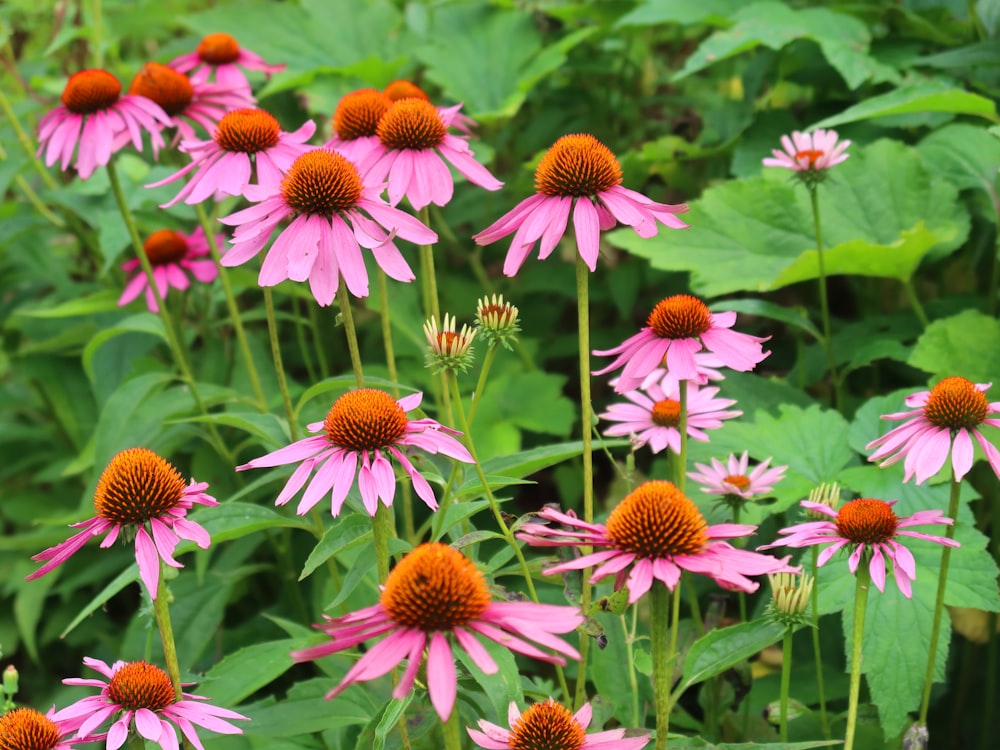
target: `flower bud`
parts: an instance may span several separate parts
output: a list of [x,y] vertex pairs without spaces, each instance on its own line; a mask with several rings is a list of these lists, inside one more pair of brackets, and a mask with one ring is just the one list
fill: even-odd
[[809,605],[815,579],[807,574],[798,575],[789,573],[779,573],[777,574],[767,574],[772,591],[772,599],[768,608],[768,614],[775,619],[788,627],[794,627],[805,623],[808,618],[804,615]]
[[3,695],[10,699],[18,692],[19,686],[19,675],[17,670],[13,664],[6,667],[3,673],[2,684]]
[[[810,491],[808,498],[809,502],[827,505],[832,509],[837,511],[840,500],[840,488],[838,483],[832,482],[831,484],[823,483]],[[829,520],[828,516],[806,509],[803,513],[809,521]]]
[[456,332],[456,318],[446,313],[440,331],[435,317],[426,321],[423,328],[428,345],[426,356],[426,365],[434,369],[435,373],[443,371],[456,371],[465,372],[473,364],[474,356],[471,346],[477,331],[464,324],[460,332]]
[[487,296],[478,301],[476,316],[479,334],[491,346],[500,345],[511,351],[511,342],[516,341],[516,335],[520,330],[518,323],[518,307],[504,301],[503,296],[494,294],[492,298]]

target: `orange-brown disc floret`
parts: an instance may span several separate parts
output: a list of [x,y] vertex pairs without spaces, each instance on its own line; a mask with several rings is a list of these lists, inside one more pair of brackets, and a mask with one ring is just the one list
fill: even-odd
[[320,149],[304,153],[293,162],[282,182],[282,194],[287,205],[300,213],[328,216],[353,207],[361,195],[363,188],[357,169],[348,159],[331,150]]
[[342,140],[348,141],[363,137],[376,135],[379,121],[392,105],[392,100],[381,92],[371,88],[365,88],[347,94],[341,98],[333,115],[333,129]]
[[233,63],[238,59],[240,52],[240,46],[233,37],[224,33],[213,33],[205,36],[198,45],[197,52],[198,56],[201,61],[210,65],[220,65]]
[[94,503],[96,515],[118,525],[142,524],[151,519],[162,515],[179,504],[184,492],[185,483],[180,473],[167,461],[152,451],[144,448],[130,448],[115,455],[102,473],[95,492]]
[[652,410],[651,417],[655,425],[666,427],[677,427],[680,423],[680,401],[669,399],[665,399],[655,403]]
[[213,136],[216,143],[222,148],[231,152],[255,153],[269,149],[279,143],[280,125],[274,116],[263,110],[252,108],[231,110],[222,117]]
[[144,252],[152,265],[163,265],[176,262],[184,258],[188,251],[188,245],[186,239],[179,233],[173,230],[163,229],[155,232],[148,237],[144,244]]
[[73,74],[68,81],[61,96],[62,103],[67,109],[75,114],[89,114],[106,109],[118,101],[121,93],[121,84],[116,77],[104,70],[98,69],[88,69]]
[[383,449],[396,443],[405,433],[408,422],[405,411],[391,395],[378,389],[365,388],[343,394],[331,407],[324,422],[324,429],[329,440],[337,446],[355,451],[369,451]]
[[446,134],[446,128],[442,119],[436,108],[426,100],[410,98],[397,101],[386,112],[378,123],[377,134],[382,144],[389,149],[398,150],[421,150],[434,148],[442,143]]
[[643,483],[621,501],[610,515],[607,522],[607,533],[617,546],[644,558],[654,559],[677,555],[696,554],[703,551],[708,541],[706,533],[707,523],[695,504],[688,498],[671,482],[656,480]]
[[525,710],[511,728],[509,743],[511,750],[578,750],[583,747],[586,740],[585,730],[568,709],[561,704],[550,699],[532,705]]
[[392,82],[385,87],[384,94],[392,101],[396,101],[408,98],[415,98],[430,101],[430,97],[418,86],[409,80],[400,79]]
[[750,485],[750,479],[744,475],[728,475],[724,478],[724,482],[736,487],[740,490],[747,490]]
[[380,601],[390,618],[399,625],[428,632],[453,630],[478,619],[488,609],[491,599],[485,578],[472,561],[450,546],[439,543],[421,544],[407,554],[391,572],[386,581]]
[[897,528],[899,520],[890,506],[882,500],[870,499],[857,499],[848,502],[839,510],[835,523],[839,534],[853,543],[868,544],[882,543],[892,538]]
[[0,750],[51,750],[60,744],[61,735],[58,726],[45,715],[34,709],[25,707],[13,709],[0,717]]
[[977,389],[974,383],[964,377],[952,376],[941,380],[931,391],[924,409],[926,417],[935,426],[948,428],[952,430],[971,429],[981,424],[988,414],[989,403],[984,393]]
[[535,174],[535,188],[537,192],[549,196],[592,196],[622,183],[622,171],[617,158],[604,144],[590,134],[573,134],[561,137],[548,150],[540,161]]
[[810,166],[815,166],[816,163],[825,153],[821,150],[810,149],[797,152],[795,155],[795,159],[807,158],[809,162]]
[[659,338],[673,339],[696,338],[710,329],[712,324],[711,314],[707,306],[699,299],[691,295],[680,294],[665,298],[658,303],[648,317],[647,324]]
[[176,694],[170,679],[166,672],[158,667],[143,661],[125,663],[110,679],[108,690],[108,699],[128,710],[147,709],[154,712],[161,710],[175,702]]
[[194,90],[188,77],[165,65],[148,61],[130,84],[129,94],[143,96],[155,102],[170,116],[178,115],[192,102]]

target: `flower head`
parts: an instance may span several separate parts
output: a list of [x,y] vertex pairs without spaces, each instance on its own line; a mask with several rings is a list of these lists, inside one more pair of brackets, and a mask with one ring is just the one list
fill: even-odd
[[594,552],[544,570],[547,575],[596,566],[590,582],[595,582],[611,574],[616,575],[616,589],[627,582],[629,593],[629,603],[633,603],[649,590],[655,577],[673,591],[683,570],[707,575],[725,588],[754,592],[760,584],[745,577],[778,572],[799,572],[787,565],[788,557],[779,559],[735,548],[726,542],[717,540],[747,536],[757,530],[754,525],[724,524],[709,526],[695,504],[669,481],[648,481],[640,485],[617,505],[604,525],[584,522],[571,513],[564,513],[548,508],[539,512],[539,518],[567,525],[571,530],[563,530],[536,523],[525,524],[517,536],[533,546],[594,546]]
[[944,517],[941,510],[924,510],[907,517],[897,517],[892,508],[895,502],[867,498],[848,501],[837,511],[824,504],[802,501],[802,506],[824,516],[826,520],[806,522],[778,531],[785,536],[774,543],[757,548],[766,549],[782,546],[797,548],[833,542],[820,552],[816,564],[821,567],[838,551],[845,547],[853,547],[849,559],[849,570],[854,573],[863,559],[868,565],[872,580],[880,591],[884,591],[886,573],[885,558],[890,559],[899,590],[908,598],[912,596],[911,583],[916,577],[915,561],[909,550],[897,540],[903,536],[918,538],[951,547],[958,547],[960,543],[948,538],[903,529],[913,526],[929,524],[952,525],[954,520]]
[[968,473],[974,461],[973,436],[979,444],[995,474],[1000,478],[1000,453],[982,434],[978,428],[983,424],[1000,428],[1000,419],[990,416],[1000,414],[1000,402],[989,402],[985,395],[991,384],[975,384],[963,377],[946,377],[929,391],[922,391],[907,397],[904,404],[916,408],[911,411],[883,415],[882,419],[906,422],[866,445],[866,449],[878,448],[867,460],[880,462],[883,467],[904,459],[904,482],[915,476],[918,485],[934,475],[946,464],[950,448],[954,478],[958,482]]
[[768,606],[768,616],[790,628],[804,624],[810,619],[803,615],[809,606],[815,579],[807,574],[776,573],[768,575],[772,596]]
[[186,486],[180,473],[167,461],[152,451],[144,448],[130,448],[115,455],[102,473],[94,495],[95,517],[71,526],[82,530],[67,540],[32,557],[33,561],[45,561],[44,565],[25,579],[32,580],[44,575],[63,563],[84,546],[91,538],[104,534],[101,548],[110,547],[121,534],[129,542],[134,536],[136,557],[141,579],[154,600],[158,594],[159,559],[172,567],[184,567],[171,556],[181,537],[193,541],[205,550],[210,544],[209,534],[198,524],[184,517],[195,504],[216,506],[218,501],[205,493],[209,484],[192,482]]
[[810,133],[794,132],[789,136],[784,134],[781,138],[783,150],[772,150],[773,157],[763,159],[763,165],[793,170],[806,185],[814,186],[825,179],[829,168],[846,160],[849,156],[845,151],[851,144],[850,140],[838,141],[838,134],[833,130],[818,129]]
[[724,464],[715,458],[711,458],[711,465],[695,463],[696,472],[688,472],[688,477],[701,485],[702,491],[711,494],[730,496],[745,500],[771,492],[774,484],[781,480],[788,466],[769,467],[771,457],[749,470],[748,450],[739,457],[732,453]]
[[244,188],[244,196],[256,204],[221,219],[222,223],[236,227],[231,250],[221,259],[224,266],[241,265],[259,253],[269,241],[272,232],[286,217],[293,220],[276,238],[262,264],[258,279],[261,286],[273,286],[285,280],[308,281],[314,297],[320,305],[327,306],[333,301],[342,275],[350,293],[360,298],[369,295],[368,276],[361,250],[362,246],[370,249],[380,267],[394,280],[409,282],[416,277],[394,243],[395,236],[420,244],[437,242],[437,235],[415,218],[386,204],[380,197],[381,184],[369,176],[363,180],[353,162],[332,150],[314,148],[297,157],[281,181]]
[[[56,719],[52,710],[46,715],[32,708],[24,707],[13,709],[0,716],[0,750],[68,750],[86,740],[66,737],[68,734],[76,732],[81,722],[77,720],[67,719]],[[85,741],[93,741],[90,737]]]
[[509,705],[508,718],[509,730],[481,719],[478,723],[479,730],[467,728],[468,733],[478,747],[488,750],[641,750],[649,741],[648,734],[626,737],[626,729],[617,729],[589,734],[585,733],[592,720],[592,708],[588,702],[575,713],[550,698],[545,701],[532,704],[522,713],[513,702]]
[[427,367],[435,368],[435,373],[447,370],[465,372],[474,363],[474,354],[472,344],[477,331],[464,324],[460,332],[456,332],[456,318],[446,313],[440,331],[435,317],[426,321],[423,328],[428,345],[426,356]]
[[431,454],[440,453],[458,461],[473,463],[472,456],[454,436],[460,433],[443,426],[431,418],[411,419],[406,414],[421,405],[422,393],[415,393],[397,400],[387,393],[378,389],[366,388],[344,393],[331,407],[324,421],[308,425],[309,431],[324,434],[309,437],[237,467],[237,471],[299,463],[276,500],[275,505],[284,505],[305,485],[313,470],[317,469],[297,508],[297,513],[302,516],[330,492],[332,516],[339,514],[349,490],[357,482],[365,508],[374,517],[379,500],[387,507],[392,505],[397,480],[389,458],[395,458],[410,478],[417,494],[432,510],[438,507],[429,484],[420,474],[403,451],[408,445]]
[[[144,244],[144,251],[153,269],[153,275],[161,298],[165,298],[170,287],[183,291],[190,285],[189,274],[201,283],[211,283],[218,276],[218,269],[214,261],[201,259],[209,255],[210,250],[203,228],[199,227],[190,235],[166,229],[156,231],[147,238]],[[146,306],[153,312],[158,312],[158,306],[152,289],[138,259],[133,257],[122,264],[122,269],[130,277],[117,304],[122,306],[132,301],[145,291]],[[224,239],[219,234],[216,238],[217,245]]]
[[[614,403],[599,417],[615,423],[603,431],[607,437],[634,436],[634,444],[637,449],[647,444],[655,454],[668,447],[675,453],[679,453],[681,446],[680,424],[681,408],[678,390],[667,391],[658,384],[652,383],[644,390],[635,390],[624,393],[627,403]],[[715,398],[720,389],[716,387],[701,387],[691,382],[687,394],[687,433],[689,437],[704,442],[710,440],[704,430],[721,428],[724,420],[742,416],[742,410],[726,411],[736,400]]]
[[485,339],[490,346],[500,345],[507,349],[512,351],[512,342],[516,340],[517,333],[521,330],[518,324],[519,309],[509,302],[505,301],[502,295],[493,294],[492,297],[486,295],[478,301],[476,313],[477,330],[481,338]]
[[285,65],[269,65],[258,55],[240,46],[232,36],[224,33],[211,33],[203,38],[194,52],[179,56],[171,61],[169,66],[182,73],[191,72],[191,80],[198,82],[208,81],[213,77],[218,84],[232,88],[250,89],[250,85],[242,69],[261,71],[268,75],[284,70]]
[[[430,97],[423,89],[411,81],[403,79],[399,79],[388,84],[384,90],[384,94],[393,102],[409,98],[421,99],[430,102]],[[465,134],[470,134],[472,129],[478,125],[473,119],[461,113],[462,103],[448,107],[436,107],[446,126],[452,127]]]
[[169,116],[154,102],[142,96],[129,95],[121,96],[121,83],[110,73],[101,69],[89,69],[73,74],[68,81],[61,97],[62,105],[45,115],[38,124],[39,156],[45,151],[45,164],[51,167],[58,159],[64,172],[72,161],[81,179],[88,179],[98,167],[107,165],[113,153],[119,151],[130,139],[137,150],[142,151],[142,130],[149,133],[155,151],[164,145],[160,130],[170,122]]
[[[338,618],[330,618],[318,627],[334,639],[330,642],[292,653],[296,661],[312,660],[345,650],[381,634],[387,636],[369,648],[344,677],[340,684],[326,695],[329,700],[351,684],[381,677],[408,658],[408,664],[392,694],[399,699],[411,691],[426,648],[428,688],[432,704],[443,721],[450,716],[456,696],[457,684],[453,648],[461,648],[484,673],[493,674],[499,669],[476,636],[483,636],[521,654],[552,663],[565,664],[564,655],[578,660],[578,651],[555,635],[571,632],[585,620],[577,608],[524,602],[492,602],[486,578],[467,557],[453,548],[440,543],[425,543],[413,549],[389,572],[378,604]],[[550,654],[535,644],[556,652]]]
[[323,147],[336,150],[353,161],[357,160],[378,144],[377,128],[379,121],[392,105],[393,100],[382,92],[371,88],[363,88],[344,95],[338,103],[332,118],[333,136]]
[[64,684],[101,688],[100,695],[86,697],[56,713],[53,718],[82,721],[76,736],[85,737],[118,713],[107,734],[107,750],[116,750],[124,744],[133,729],[143,738],[159,745],[164,750],[176,750],[178,742],[174,726],[197,748],[203,748],[194,724],[221,734],[241,734],[242,730],[225,719],[250,720],[245,716],[227,709],[211,706],[203,697],[185,693],[178,699],[169,676],[161,668],[143,661],[131,662],[117,661],[109,667],[105,662],[85,656],[84,664],[103,675],[108,680],[72,678],[63,680]]
[[762,350],[761,344],[771,337],[760,338],[730,330],[736,321],[736,312],[712,313],[702,301],[692,295],[678,294],[663,299],[654,307],[641,331],[610,350],[592,352],[599,356],[616,356],[612,364],[592,374],[601,375],[622,367],[622,372],[615,387],[616,392],[626,392],[639,387],[647,375],[664,364],[673,377],[703,383],[706,379],[705,372],[700,372],[694,355],[704,348],[713,353],[723,365],[739,371],[750,371],[770,353]]
[[602,143],[588,133],[562,136],[545,154],[536,169],[535,180],[536,194],[523,201],[493,224],[472,238],[480,245],[490,244],[512,233],[514,237],[506,257],[503,272],[509,276],[515,275],[537,242],[541,240],[539,259],[545,260],[563,237],[572,211],[577,246],[580,256],[591,271],[596,269],[600,232],[614,227],[618,222],[630,226],[643,238],[654,236],[658,231],[657,222],[674,229],[682,229],[688,226],[675,215],[687,211],[687,205],[658,204],[642,194],[623,187],[621,167],[615,155]]

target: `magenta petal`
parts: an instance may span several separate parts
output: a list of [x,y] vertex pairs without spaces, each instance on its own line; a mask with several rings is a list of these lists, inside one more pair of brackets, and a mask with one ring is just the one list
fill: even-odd
[[457,691],[457,678],[452,651],[445,635],[440,632],[436,632],[431,636],[427,658],[427,669],[428,689],[432,703],[442,722],[447,721],[453,709]]

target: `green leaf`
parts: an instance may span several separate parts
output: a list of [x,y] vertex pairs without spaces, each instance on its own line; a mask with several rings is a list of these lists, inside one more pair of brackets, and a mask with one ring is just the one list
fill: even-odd
[[106,585],[73,619],[60,634],[60,638],[65,638],[76,626],[128,585],[139,578],[138,565],[132,564]]
[[24,585],[20,587],[14,597],[13,612],[18,631],[31,658],[37,664],[40,660],[36,635],[38,625],[42,618],[46,598],[49,590],[58,579],[51,577],[44,577],[31,585]]
[[306,647],[311,642],[305,638],[288,638],[249,645],[227,655],[206,673],[204,682],[199,684],[198,694],[211,698],[217,706],[234,706],[279,677],[294,665],[290,655],[292,651]]
[[350,514],[341,518],[332,526],[327,529],[320,540],[309,554],[298,580],[303,580],[334,555],[353,548],[368,541],[372,533],[372,521],[369,517],[358,514]]
[[656,26],[667,23],[689,25],[701,22],[716,25],[726,24],[730,16],[743,6],[742,0],[704,0],[694,4],[687,0],[643,0],[643,2],[620,18],[615,26]]
[[206,416],[201,415],[188,417],[182,420],[175,420],[176,422],[205,423],[230,426],[243,431],[260,439],[265,446],[286,444],[290,438],[285,422],[273,414],[247,413],[231,413],[213,413]]
[[911,366],[931,373],[937,378],[958,374],[975,382],[992,382],[1000,371],[1000,321],[977,311],[969,309],[956,315],[936,320],[931,323],[917,341],[908,361]]
[[[282,515],[269,508],[240,502],[229,502],[215,507],[200,508],[190,519],[200,524],[210,535],[214,544],[241,538],[263,530],[285,527],[311,530],[312,526],[300,517]],[[177,548],[177,555],[195,549],[196,545],[190,541],[182,541]]]
[[374,742],[372,746],[373,750],[385,750],[386,738],[396,727],[400,718],[413,699],[414,691],[410,691],[402,700],[390,699],[381,715],[375,730]]
[[997,176],[1000,169],[1000,140],[993,136],[987,129],[968,124],[952,124],[934,131],[920,142],[918,149],[926,162],[938,173],[947,178],[960,189],[979,189],[984,191],[994,209],[993,221],[997,221],[997,215],[1000,211],[1000,202],[997,191]]
[[[607,642],[603,649],[591,647],[589,652],[590,656],[590,668],[587,673],[592,677],[599,696],[612,707],[614,715],[623,726],[632,726],[632,706],[630,692],[627,687],[630,683],[630,669],[629,650],[625,639],[629,637],[627,623],[631,618],[601,615],[598,619],[604,625]],[[652,680],[639,678],[638,686],[640,705],[651,705],[653,698]],[[637,645],[633,649],[633,657],[637,663],[640,658],[641,646]]]
[[979,116],[994,122],[1000,121],[997,115],[995,103],[990,99],[955,87],[944,81],[928,81],[904,85],[886,94],[869,97],[838,114],[824,119],[811,125],[809,129],[833,127],[852,122],[891,115],[932,112],[943,112]]
[[[481,464],[486,475],[495,474],[518,478],[525,477],[574,457],[582,453],[582,441],[569,441],[561,443],[552,444],[486,460]],[[607,446],[618,446],[629,445],[626,440],[606,441]],[[478,484],[479,479],[472,480]]]
[[27,309],[21,308],[17,310],[16,315],[37,318],[60,318],[94,314],[113,311],[118,309],[117,300],[120,294],[113,290],[105,290],[81,298],[68,300],[53,307]]
[[712,312],[728,311],[757,316],[779,321],[798,329],[805,331],[818,340],[822,340],[822,334],[805,314],[796,309],[792,309],[761,299],[744,298],[727,300],[709,305]]
[[913,64],[946,69],[960,67],[988,65],[1000,65],[1000,49],[994,42],[986,41],[919,57],[914,60]]
[[[306,389],[299,398],[294,410],[295,420],[299,420],[303,409],[309,402],[319,396],[332,391],[346,391],[356,387],[356,378],[352,375],[327,378]],[[415,389],[399,385],[388,380],[374,377],[365,377],[366,387],[376,387],[386,389],[398,387],[403,391],[415,392]],[[324,413],[329,408],[325,407]]]
[[267,738],[300,736],[315,732],[322,732],[332,728],[367,724],[371,717],[371,708],[354,702],[351,696],[343,695],[338,697],[335,710],[324,696],[333,687],[329,678],[321,677],[295,683],[288,691],[287,698],[278,703],[272,699],[240,708],[240,712],[249,717],[250,721],[245,730],[248,735],[255,738]]
[[164,341],[167,341],[162,321],[158,316],[148,312],[143,312],[131,316],[113,326],[103,329],[91,339],[84,350],[82,359],[85,371],[92,382],[95,378],[93,367],[93,361],[100,347],[112,338],[128,333],[140,333],[152,335]]
[[834,740],[795,742],[775,742],[759,743],[755,742],[739,743],[712,743],[699,737],[670,737],[670,750],[810,750],[817,748],[843,745],[843,740],[838,739]]
[[482,689],[496,712],[496,717],[503,725],[510,702],[522,702],[521,677],[513,652],[504,645],[487,638],[477,638],[483,647],[498,665],[498,670],[493,674],[485,674],[473,661],[466,651],[460,648],[453,648],[454,654]]
[[692,644],[685,657],[683,673],[680,684],[676,690],[678,694],[689,687],[721,673],[739,662],[749,658],[781,639],[786,629],[784,625],[768,619],[759,619],[748,622],[710,631]]

